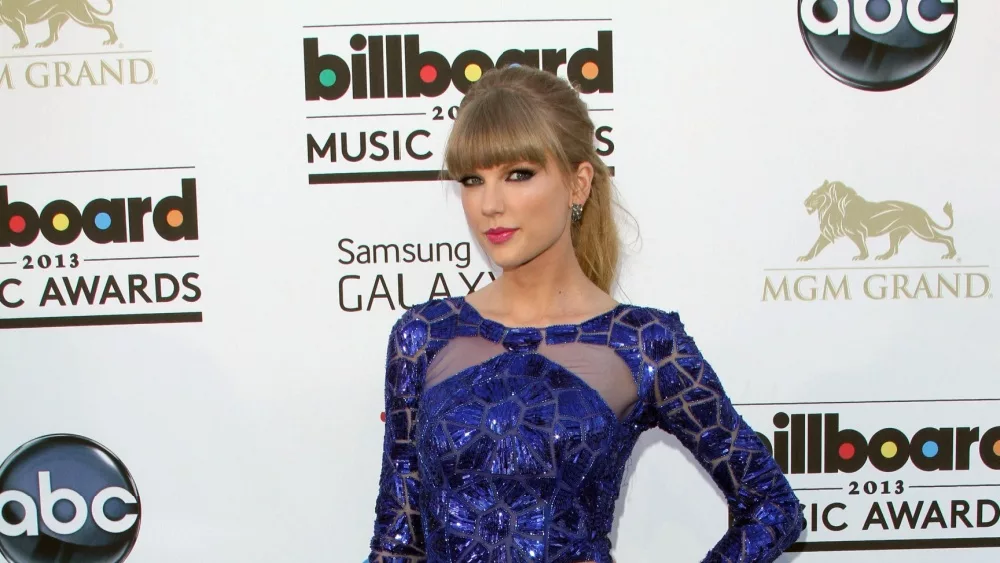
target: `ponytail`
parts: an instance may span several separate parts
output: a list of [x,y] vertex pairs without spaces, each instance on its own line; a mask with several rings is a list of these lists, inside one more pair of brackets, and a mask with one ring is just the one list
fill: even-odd
[[581,220],[570,227],[576,257],[584,272],[590,280],[604,291],[610,293],[617,271],[621,244],[614,214],[613,188],[609,168],[598,158],[593,163],[594,171],[589,198],[585,204]]

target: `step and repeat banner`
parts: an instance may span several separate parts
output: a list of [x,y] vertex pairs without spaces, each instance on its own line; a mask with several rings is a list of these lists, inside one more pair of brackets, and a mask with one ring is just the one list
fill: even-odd
[[[343,3],[304,0],[264,6],[234,1],[0,0],[0,555],[10,563],[359,562],[367,558],[382,451],[385,341],[395,319],[416,302],[475,291],[498,276],[466,230],[455,185],[438,180],[443,146],[464,91],[491,67],[515,62],[539,67],[578,82],[597,128],[594,143],[616,174],[626,246],[617,299],[679,312],[741,412],[772,451],[802,500],[806,529],[782,561],[995,561],[1000,555],[1000,310],[993,300],[1000,201],[994,186],[1000,147],[999,3],[985,0],[630,1]],[[654,429],[643,435],[629,463],[612,538],[618,562],[699,561],[727,528],[726,501],[674,437]]]

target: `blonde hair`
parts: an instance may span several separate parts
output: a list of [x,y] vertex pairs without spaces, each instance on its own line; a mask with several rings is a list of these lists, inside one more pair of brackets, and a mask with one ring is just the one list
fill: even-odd
[[586,105],[569,82],[551,73],[525,66],[510,66],[485,72],[471,87],[462,101],[445,151],[444,164],[450,177],[455,181],[479,169],[522,161],[545,166],[549,157],[553,158],[561,171],[568,176],[583,162],[589,162],[594,170],[590,194],[585,204],[581,220],[572,224],[571,236],[576,257],[587,277],[605,292],[610,292],[617,270],[621,243],[614,217],[614,194],[610,171],[598,155],[594,143],[595,128]]

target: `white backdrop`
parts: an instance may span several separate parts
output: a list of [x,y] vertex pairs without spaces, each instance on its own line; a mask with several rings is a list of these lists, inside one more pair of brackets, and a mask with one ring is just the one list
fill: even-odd
[[[922,427],[950,429],[932,436],[944,456],[957,427],[997,441],[1000,353],[994,343],[998,313],[989,284],[1000,253],[993,225],[1000,203],[991,186],[999,143],[998,3],[966,0],[951,48],[927,76],[902,89],[871,93],[839,83],[816,64],[803,41],[793,2],[508,2],[335,3],[301,0],[266,10],[230,0],[114,4],[114,42],[105,30],[68,21],[48,48],[46,22],[28,24],[29,46],[14,50],[16,24],[0,28],[0,118],[4,125],[0,177],[10,200],[39,210],[61,198],[81,209],[95,198],[151,198],[142,241],[98,245],[83,235],[69,245],[0,246],[0,282],[18,307],[0,306],[0,460],[34,438],[56,433],[77,434],[99,442],[120,458],[138,487],[142,524],[129,562],[362,561],[368,552],[380,462],[384,348],[389,328],[399,313],[400,278],[407,305],[426,300],[434,288],[464,295],[473,279],[485,285],[490,267],[477,249],[425,263],[358,263],[362,245],[448,243],[461,250],[470,241],[453,187],[434,181],[359,181],[310,184],[309,175],[437,170],[458,90],[430,98],[306,100],[303,39],[316,38],[319,52],[351,61],[353,35],[419,35],[420,46],[449,58],[474,48],[494,57],[508,49],[597,49],[599,31],[613,32],[613,92],[586,94],[596,123],[605,127],[622,202],[634,217],[618,298],[679,312],[745,418],[770,441],[797,424],[795,414],[838,414],[840,426],[868,437],[893,427],[912,440]],[[891,473],[866,464],[858,473],[789,473],[811,526],[783,561],[994,561],[999,527],[988,503],[1000,504],[999,447],[974,442],[967,469],[923,471],[911,462]],[[696,561],[726,530],[725,502],[675,439],[652,430],[637,445],[618,508],[614,554],[618,562]],[[887,235],[869,238],[870,258],[855,262],[856,246],[842,237],[809,262],[798,262],[821,232],[802,202],[825,181],[841,181],[869,201],[900,200],[919,207],[945,226],[944,203],[953,204],[956,258],[944,260],[945,246],[907,236],[892,259],[874,260],[890,246]],[[413,152],[433,151],[433,157],[331,162],[329,155],[309,160],[309,141],[345,133],[355,154],[360,133],[400,131],[402,138],[420,129]],[[165,241],[153,227],[157,201],[179,195],[183,178],[196,179],[196,208],[183,208],[183,226],[197,220],[196,239]],[[814,418],[789,438],[810,464],[829,447]],[[155,274],[197,276],[171,300],[156,301]],[[94,303],[72,305],[66,288],[99,276]],[[791,290],[798,288],[848,286],[850,294],[804,301]],[[904,501],[923,510],[912,527],[898,516]],[[51,277],[67,304],[42,299]],[[938,279],[973,286],[940,295]],[[791,293],[777,301],[765,290],[784,281]],[[149,301],[129,290],[143,274]],[[951,513],[968,502],[971,527]],[[934,500],[944,517],[924,525]],[[788,429],[774,426],[777,413],[790,415]],[[105,288],[113,274],[123,296]],[[824,525],[813,517],[834,504]],[[875,504],[887,526],[870,520]],[[53,471],[53,487],[69,482]]]

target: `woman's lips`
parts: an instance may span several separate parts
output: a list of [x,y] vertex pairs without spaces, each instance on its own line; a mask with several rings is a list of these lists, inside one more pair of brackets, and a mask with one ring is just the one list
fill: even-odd
[[494,228],[489,230],[485,234],[486,238],[493,244],[501,244],[509,240],[518,229],[502,228]]

